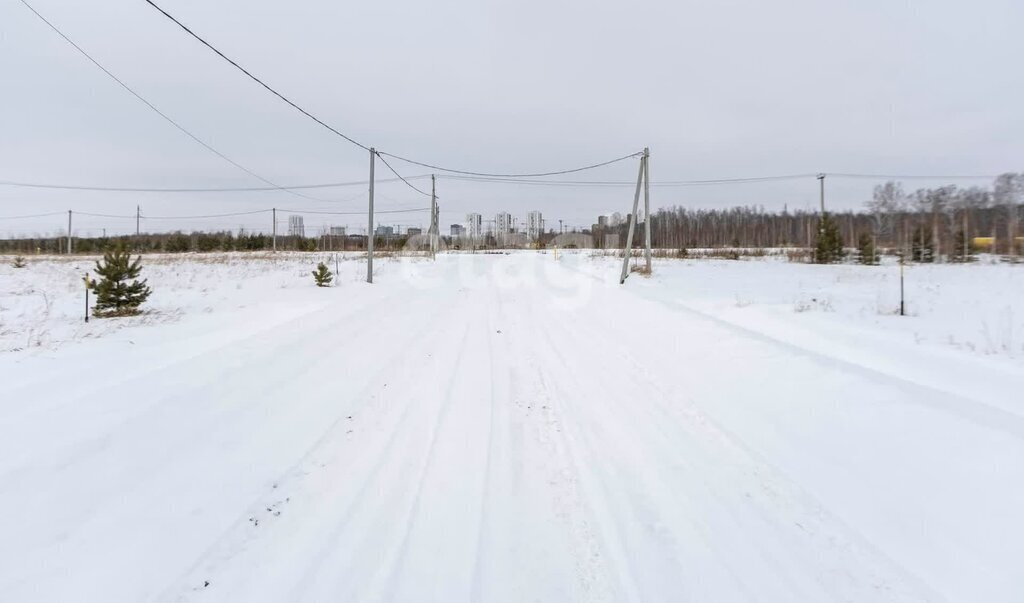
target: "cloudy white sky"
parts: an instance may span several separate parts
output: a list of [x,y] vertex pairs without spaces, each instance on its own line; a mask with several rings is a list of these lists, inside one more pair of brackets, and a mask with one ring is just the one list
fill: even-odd
[[[165,8],[275,87],[338,129],[381,150],[471,171],[534,172],[598,162],[650,146],[653,182],[823,172],[902,174],[984,174],[1024,170],[1024,35],[1024,4],[1017,0],[777,0],[618,2],[539,0],[480,1],[458,0],[371,2],[235,0],[162,0]],[[0,11],[0,181],[144,187],[244,187],[264,184],[195,144],[110,80],[16,0],[3,0]],[[228,66],[140,0],[29,0],[32,5],[113,72],[182,125],[232,159],[280,185],[366,179],[368,155],[308,120]],[[280,192],[183,195],[46,191],[0,186],[0,217],[68,210],[117,214],[182,215],[278,208],[362,211],[366,194],[358,187],[310,192],[333,203],[306,200]],[[548,222],[587,225],[600,213],[629,210],[630,189],[562,188],[439,181],[443,223],[461,222],[466,212],[542,210]],[[801,208],[817,205],[817,182],[812,178],[778,183],[652,189],[654,206],[725,207],[738,204]],[[828,182],[829,206],[860,207],[875,181],[835,179]],[[269,227],[269,218],[257,217],[167,222],[150,227]],[[418,207],[424,201],[399,183],[379,187],[378,208]],[[0,234],[56,230],[62,218],[0,221]],[[625,180],[635,178],[635,160],[579,175],[572,179]],[[83,217],[75,221],[81,230],[134,228],[122,220]],[[379,221],[426,225],[426,214],[398,215]],[[425,174],[424,168],[394,162],[403,175]],[[339,216],[330,222],[363,226],[360,216]],[[907,188],[944,182],[914,181]]]

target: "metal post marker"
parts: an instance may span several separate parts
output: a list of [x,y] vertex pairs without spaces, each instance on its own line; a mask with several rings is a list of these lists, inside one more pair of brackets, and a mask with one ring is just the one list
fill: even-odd
[[89,321],[89,297],[90,281],[88,272],[86,272],[83,278],[83,280],[85,287],[85,314],[84,319],[87,324]]

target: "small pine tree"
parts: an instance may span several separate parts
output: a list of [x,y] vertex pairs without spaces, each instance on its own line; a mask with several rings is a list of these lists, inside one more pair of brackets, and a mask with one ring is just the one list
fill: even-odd
[[320,262],[317,267],[317,270],[312,272],[313,276],[318,287],[329,287],[333,279],[333,275],[324,262]]
[[858,254],[857,259],[860,264],[867,265],[873,265],[877,263],[876,260],[874,243],[871,235],[867,233],[863,233],[859,235],[857,247]]
[[138,313],[139,306],[152,294],[146,280],[136,280],[141,272],[141,256],[137,256],[132,263],[131,255],[122,244],[105,252],[102,262],[97,261],[95,271],[101,278],[94,286],[97,300],[92,313],[99,317],[132,315]]
[[841,261],[844,255],[843,248],[843,241],[840,233],[838,224],[827,213],[823,215],[818,239],[816,243],[815,254],[814,259],[815,263],[824,264],[835,263]]
[[17,268],[23,268],[28,264],[23,256],[15,256],[12,262],[12,267]]
[[913,233],[911,245],[911,258],[913,262],[930,263],[934,261],[934,246],[932,240],[931,230],[923,227],[918,227]]

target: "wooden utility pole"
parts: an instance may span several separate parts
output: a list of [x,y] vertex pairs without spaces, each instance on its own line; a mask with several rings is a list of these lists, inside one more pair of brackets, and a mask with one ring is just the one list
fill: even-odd
[[374,240],[374,163],[376,152],[374,148],[370,148],[369,184],[368,215],[367,250],[367,283],[373,283],[373,262]]

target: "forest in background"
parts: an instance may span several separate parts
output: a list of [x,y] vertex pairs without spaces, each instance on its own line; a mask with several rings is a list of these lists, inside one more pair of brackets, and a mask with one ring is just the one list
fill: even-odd
[[[928,247],[930,256],[939,258],[963,253],[965,248],[1001,254],[1021,254],[1024,250],[1024,239],[1019,232],[1024,202],[1024,173],[1005,173],[996,178],[990,188],[946,186],[908,191],[896,180],[875,187],[872,198],[865,202],[863,209],[829,212],[845,247],[853,247],[866,234],[881,253],[896,253],[916,247]],[[768,211],[758,206],[717,209],[663,208],[651,213],[652,246],[660,249],[729,248],[813,248],[818,240],[821,216],[817,211]],[[219,231],[199,232],[145,233],[137,236],[72,238],[75,253],[98,253],[115,241],[126,241],[138,252],[250,251],[272,249],[272,237],[264,233]],[[315,251],[365,250],[366,236],[324,236],[314,237],[277,236],[277,249]],[[67,250],[66,234],[0,240],[0,253],[60,253]],[[605,226],[596,225],[582,232],[592,235],[595,248],[622,248],[626,240],[629,218],[615,213]],[[376,249],[399,250],[406,244],[406,237],[375,237]],[[496,245],[492,237],[474,244],[477,249]],[[555,233],[545,233],[538,246],[550,245]],[[633,242],[634,247],[642,245],[642,223]],[[452,245],[459,243],[444,237]]]

